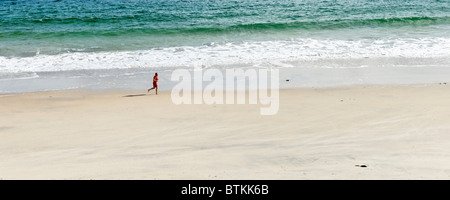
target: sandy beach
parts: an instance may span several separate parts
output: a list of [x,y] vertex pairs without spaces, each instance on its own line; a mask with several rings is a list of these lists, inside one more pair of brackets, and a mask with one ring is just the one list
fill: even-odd
[[280,89],[280,105],[278,114],[270,116],[259,115],[260,105],[176,105],[171,102],[170,92],[160,92],[158,96],[140,91],[117,90],[111,91],[90,91],[68,90],[4,95],[0,96],[0,179],[450,179],[450,88],[443,84],[384,86],[356,86],[329,88]]

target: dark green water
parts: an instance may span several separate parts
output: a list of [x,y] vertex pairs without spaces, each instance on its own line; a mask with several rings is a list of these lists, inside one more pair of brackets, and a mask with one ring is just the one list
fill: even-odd
[[258,0],[81,0],[21,0],[9,1],[1,0],[0,5],[0,71],[45,71],[75,69],[106,68],[124,68],[161,66],[221,65],[228,63],[247,63],[263,59],[276,60],[346,58],[359,58],[383,55],[410,57],[422,57],[447,56],[450,48],[450,1],[444,0]]
[[[449,31],[450,21],[450,1],[428,0],[385,1],[379,0],[337,0],[333,1],[315,0],[299,0],[295,1],[285,0],[243,0],[239,1],[221,0],[103,0],[82,0],[78,1],[66,0],[57,1],[51,0],[19,0],[17,1],[0,1],[0,56],[34,56],[39,49],[41,54],[53,54],[76,51],[81,52],[149,49],[159,47],[190,45],[194,46],[216,42],[228,42],[282,40],[301,37],[305,38],[312,37],[332,38],[344,31],[353,31],[355,35],[347,34],[346,38],[377,37],[394,37],[403,30],[425,32],[434,36],[445,35],[440,31]],[[381,30],[387,35],[375,35],[370,29]]]

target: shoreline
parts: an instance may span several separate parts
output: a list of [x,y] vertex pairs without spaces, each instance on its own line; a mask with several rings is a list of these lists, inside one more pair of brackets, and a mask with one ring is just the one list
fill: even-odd
[[262,116],[258,113],[262,105],[174,105],[170,100],[170,92],[162,92],[157,96],[134,90],[101,92],[72,90],[68,91],[27,93],[0,98],[0,110],[3,118],[0,122],[0,179],[448,179],[450,164],[448,160],[450,140],[450,119],[446,117],[450,111],[450,88],[446,85],[427,85],[339,87],[327,88],[280,89],[280,110],[276,115]]
[[[331,89],[355,88],[388,87],[424,87],[440,85],[444,86],[446,85],[450,85],[450,81],[440,81],[442,82],[420,83],[401,83],[391,84],[387,83],[373,84],[346,84],[330,86],[302,86],[280,87],[279,91],[285,90],[289,90],[320,89],[324,90]],[[79,88],[57,89],[44,90],[38,91],[20,92],[16,92],[0,93],[0,97],[12,96],[17,95],[22,95],[39,93],[64,92],[68,92],[72,91],[76,92],[99,93],[99,94],[106,93],[129,92],[138,92],[147,93],[147,89],[144,86],[142,90],[134,88]],[[166,93],[171,91],[173,89],[164,88],[157,91],[161,92]],[[248,88],[246,87],[245,91],[248,92]],[[202,90],[206,89],[203,85]],[[280,80],[280,82],[285,82],[284,80]],[[221,90],[222,92],[226,92],[226,90]],[[153,94],[156,91],[152,90]]]
[[[339,67],[333,68],[333,63],[330,61],[322,61],[325,63],[310,63],[305,65],[290,63],[283,64],[294,67],[281,67],[267,63],[267,68],[263,68],[252,66],[211,66],[203,71],[204,73],[209,69],[217,69],[222,72],[222,75],[226,75],[225,70],[230,69],[256,70],[265,69],[269,69],[273,66],[279,70],[279,84],[280,88],[311,88],[316,87],[320,88],[335,87],[358,85],[399,85],[422,84],[431,84],[449,82],[450,67],[444,63],[440,63],[440,66],[432,65],[433,62],[442,62],[438,60],[426,60],[432,64],[422,67],[424,60],[414,65],[415,59],[405,59],[408,66],[396,67],[397,62],[390,61],[385,63],[370,59],[368,60],[348,60],[347,67]],[[152,86],[152,77],[155,72],[159,72],[160,77],[160,90],[169,90],[177,85],[180,81],[171,81],[171,77],[177,68],[133,68],[131,69],[87,70],[52,72],[37,72],[32,75],[35,78],[25,79],[3,79],[0,77],[0,94],[29,92],[55,90],[74,89],[103,90],[137,90]],[[13,76],[11,77],[21,76],[21,74],[4,74],[0,73],[0,76]],[[204,80],[202,82],[203,88],[211,83]],[[192,77],[194,77],[194,69],[188,69]],[[345,65],[343,60],[337,66]],[[318,64],[315,68],[313,64]],[[248,87],[248,82],[246,82],[246,87]]]

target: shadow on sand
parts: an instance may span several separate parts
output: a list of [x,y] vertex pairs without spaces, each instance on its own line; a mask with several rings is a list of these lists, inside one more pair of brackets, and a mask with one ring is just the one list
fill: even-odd
[[128,95],[122,97],[136,97],[145,96],[148,94],[131,94],[133,95]]

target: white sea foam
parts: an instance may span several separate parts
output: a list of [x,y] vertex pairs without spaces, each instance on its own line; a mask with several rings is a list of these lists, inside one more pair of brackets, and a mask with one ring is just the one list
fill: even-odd
[[25,72],[23,73],[0,73],[0,81],[11,80],[16,80],[21,79],[23,80],[28,79],[32,79],[37,78],[40,76],[34,72]]
[[296,67],[285,62],[335,59],[383,58],[400,57],[427,58],[450,56],[450,38],[401,38],[399,39],[366,39],[353,41],[347,40],[294,39],[287,41],[269,41],[234,43],[214,43],[202,46],[185,46],[162,48],[156,48],[148,50],[110,52],[79,52],[54,55],[38,55],[31,57],[0,57],[0,72],[36,72],[59,71],[86,69],[108,69],[166,67],[186,67],[219,66],[242,64],[250,64],[256,66],[266,63],[279,67]]

